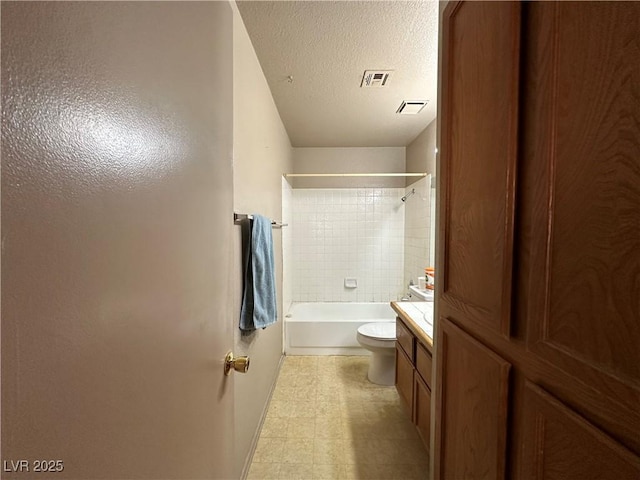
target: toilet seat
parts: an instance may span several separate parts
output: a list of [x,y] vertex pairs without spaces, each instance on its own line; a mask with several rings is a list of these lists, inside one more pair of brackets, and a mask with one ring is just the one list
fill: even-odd
[[396,333],[395,322],[379,322],[377,323],[369,323],[358,327],[357,332],[361,335],[374,340],[396,340]]

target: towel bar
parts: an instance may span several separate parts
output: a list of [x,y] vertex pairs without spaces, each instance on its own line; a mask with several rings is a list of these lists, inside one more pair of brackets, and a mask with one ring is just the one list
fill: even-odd
[[[249,214],[245,214],[235,213],[234,211],[234,224],[239,225],[243,219],[251,219],[254,217],[253,216]],[[271,222],[272,228],[282,229],[280,228],[284,227],[288,226],[288,224],[279,222],[277,222],[273,221]]]

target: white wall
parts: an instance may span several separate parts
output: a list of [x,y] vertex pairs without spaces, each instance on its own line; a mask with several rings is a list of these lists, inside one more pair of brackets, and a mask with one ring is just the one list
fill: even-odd
[[436,137],[437,119],[429,124],[414,140],[406,149],[406,172],[425,172],[435,177],[436,172],[436,155],[435,151],[436,145]]
[[[233,45],[234,61],[233,73],[234,83],[233,101],[234,105],[234,150],[233,157],[234,179],[234,211],[241,213],[259,213],[279,221],[282,214],[281,181],[282,173],[292,171],[292,149],[254,50],[238,11],[236,4],[232,2],[234,17]],[[235,425],[235,478],[239,478],[251,451],[260,422],[277,375],[282,352],[283,313],[282,268],[282,230],[273,229],[275,254],[278,312],[278,323],[248,336],[241,336],[238,324],[242,294],[241,243],[240,227],[236,227],[233,259],[235,274],[234,303],[236,307],[233,318],[235,334],[234,354],[251,356],[251,367],[246,375],[235,374],[233,379],[235,403],[234,421]]]
[[[293,189],[293,301],[328,302],[346,301],[365,302],[387,302],[396,299],[402,292],[404,241],[404,204],[400,199],[404,193],[404,188],[355,188],[351,189]],[[357,289],[348,289],[343,286],[345,277],[357,278],[358,285]]]

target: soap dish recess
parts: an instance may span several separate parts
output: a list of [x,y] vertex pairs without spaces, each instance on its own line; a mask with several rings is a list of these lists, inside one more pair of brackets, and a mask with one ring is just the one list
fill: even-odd
[[348,277],[344,279],[344,287],[348,289],[353,289],[357,288],[357,279],[355,278],[348,278]]

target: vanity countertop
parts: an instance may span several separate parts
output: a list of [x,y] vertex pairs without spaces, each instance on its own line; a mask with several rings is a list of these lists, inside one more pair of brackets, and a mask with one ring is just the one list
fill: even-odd
[[398,315],[431,353],[433,344],[433,302],[391,302],[391,307],[395,310]]

